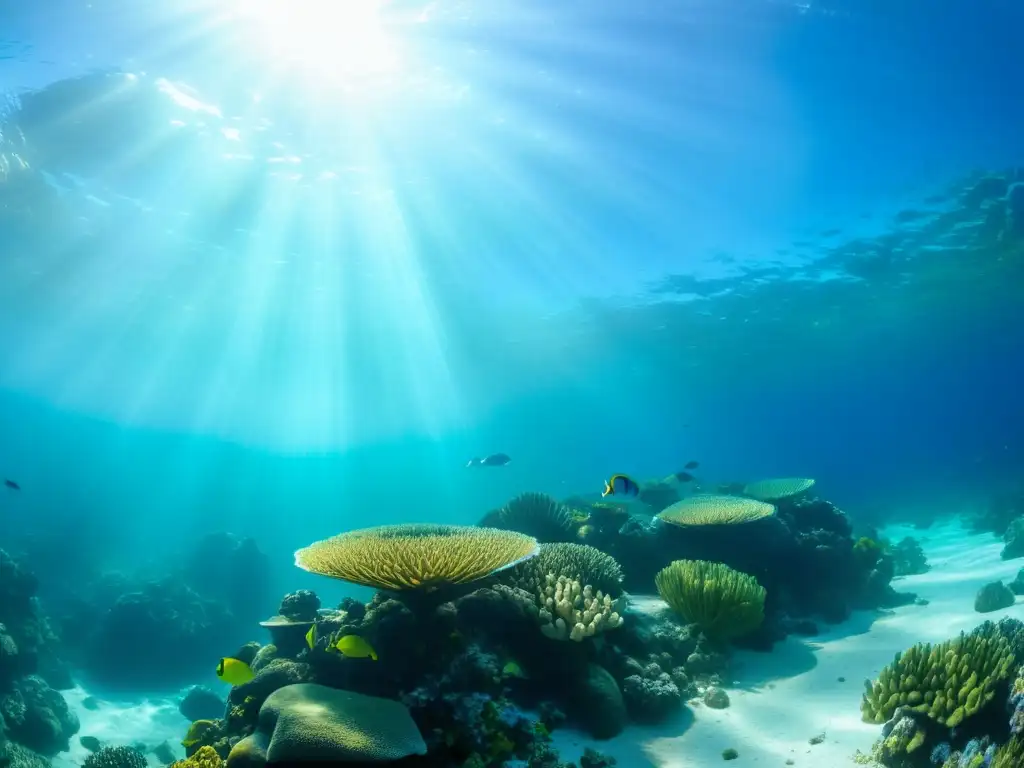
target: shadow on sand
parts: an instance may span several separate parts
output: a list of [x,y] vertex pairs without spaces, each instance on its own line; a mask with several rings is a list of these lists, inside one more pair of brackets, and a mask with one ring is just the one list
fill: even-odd
[[630,725],[621,734],[610,740],[598,741],[581,732],[570,729],[558,729],[552,734],[553,744],[557,749],[562,760],[571,760],[578,763],[585,748],[589,747],[617,759],[617,765],[632,768],[645,768],[658,765],[646,745],[663,738],[676,738],[686,733],[694,723],[694,715],[690,707],[684,707],[677,715],[655,726]]

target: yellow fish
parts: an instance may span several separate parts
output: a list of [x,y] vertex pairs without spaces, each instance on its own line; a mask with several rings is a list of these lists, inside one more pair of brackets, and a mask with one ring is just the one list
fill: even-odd
[[306,641],[307,645],[310,649],[313,649],[316,643],[317,638],[316,635],[316,626],[317,625],[313,624],[308,631],[305,636]]
[[640,489],[636,482],[627,476],[622,474],[614,474],[609,480],[605,481],[605,487],[601,497],[606,497],[612,495],[622,497],[635,497],[639,495]]
[[364,658],[368,657],[375,661],[379,660],[376,652],[370,644],[364,639],[357,635],[345,635],[338,640],[332,647],[345,656],[351,658]]
[[254,674],[249,665],[242,661],[229,657],[225,657],[220,660],[216,669],[216,674],[221,680],[234,686],[244,684],[254,679]]

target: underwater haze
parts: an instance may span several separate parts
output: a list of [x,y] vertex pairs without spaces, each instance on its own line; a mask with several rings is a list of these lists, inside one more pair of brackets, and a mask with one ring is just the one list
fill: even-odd
[[[885,543],[887,525],[930,527],[1024,505],[1024,98],[1024,5],[1014,0],[677,0],[625,3],[612,0],[180,0],[0,0],[0,477],[0,548],[33,574],[60,638],[151,582],[173,577],[234,614],[203,640],[224,650],[259,636],[281,593],[314,589],[325,607],[384,585],[295,569],[294,551],[335,534],[387,524],[474,525],[525,492],[543,493],[580,512],[581,538],[621,560],[630,594],[644,591],[621,541],[602,547],[601,496],[618,473],[641,489],[618,528],[651,532],[670,501],[735,491],[760,478],[814,478],[814,490],[849,515],[835,535]],[[129,688],[148,695],[216,681],[192,678],[192,658],[151,678],[113,674],[84,643],[63,660],[86,691]],[[773,600],[772,566],[720,557],[732,567],[753,569]],[[789,618],[819,618],[821,603],[793,598]],[[8,736],[49,759],[67,751],[42,749],[8,725]],[[983,530],[1002,537],[1012,516],[1001,513]],[[848,612],[893,604],[851,598]],[[678,472],[662,504],[650,500]]]

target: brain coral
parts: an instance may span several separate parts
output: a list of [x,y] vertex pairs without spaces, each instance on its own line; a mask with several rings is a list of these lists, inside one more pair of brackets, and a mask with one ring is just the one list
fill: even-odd
[[313,544],[295,552],[295,564],[304,570],[338,579],[379,589],[402,590],[433,590],[444,586],[469,583],[515,565],[537,554],[539,545],[534,538],[520,533],[484,527],[419,524],[382,526],[352,531]]
[[228,766],[258,764],[262,761],[270,764],[381,762],[395,761],[414,755],[426,754],[426,745],[406,707],[397,701],[354,693],[315,684],[295,684],[279,689],[269,696],[261,708],[256,732],[237,743],[228,757]]

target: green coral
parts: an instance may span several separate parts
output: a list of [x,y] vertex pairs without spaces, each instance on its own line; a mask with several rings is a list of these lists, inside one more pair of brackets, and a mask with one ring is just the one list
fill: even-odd
[[697,624],[706,635],[720,639],[727,639],[747,634],[760,626],[764,618],[764,604],[766,593],[754,577],[732,569],[723,564],[705,561],[679,560],[673,562],[657,574],[655,580],[659,594],[672,609],[686,621]]
[[1024,765],[1024,737],[1015,736],[998,749],[992,761],[990,768],[1019,768]]
[[174,761],[169,768],[222,768],[225,762],[212,746],[203,746],[192,755],[184,760]]
[[531,492],[526,492],[512,499],[502,508],[488,513],[481,521],[482,526],[515,531],[529,535],[541,542],[566,542],[575,538],[578,526],[587,519],[580,519],[581,512],[568,507],[547,494]]
[[84,768],[147,768],[148,764],[146,757],[137,749],[125,746],[109,747],[103,748],[87,757],[84,763]]
[[898,707],[905,706],[951,728],[976,713],[995,696],[998,686],[1009,677],[1014,661],[1014,654],[1006,638],[1002,636],[966,635],[962,633],[959,637],[937,645],[919,644],[895,656],[893,662],[884,668],[875,682],[865,681],[866,690],[862,702],[862,717],[865,722],[880,724],[890,719]]
[[549,574],[575,581],[615,598],[622,594],[623,571],[618,562],[611,556],[591,546],[571,543],[541,544],[538,556],[518,565],[511,573],[511,580],[515,585],[532,592],[536,583],[543,580]]

